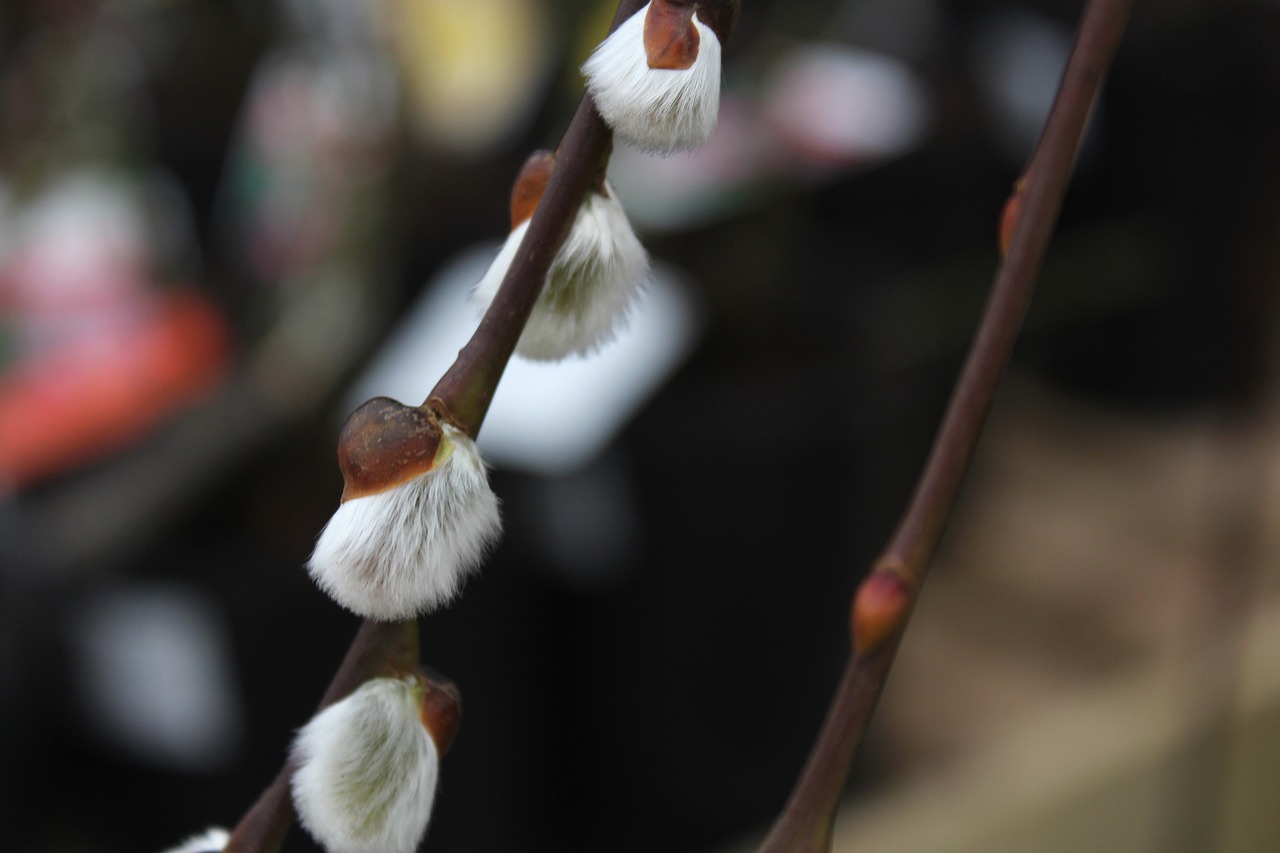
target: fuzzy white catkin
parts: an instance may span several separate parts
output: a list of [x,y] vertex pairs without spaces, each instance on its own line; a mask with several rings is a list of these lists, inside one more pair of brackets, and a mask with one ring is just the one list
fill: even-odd
[[221,853],[231,838],[227,830],[217,827],[211,827],[203,833],[189,838],[177,846],[166,850],[165,853]]
[[644,27],[649,4],[622,24],[598,46],[582,67],[590,91],[602,116],[619,138],[643,150],[664,156],[683,151],[692,151],[705,145],[714,131],[718,116],[721,75],[721,45],[715,33],[694,15],[692,19],[699,36],[699,47],[695,61],[689,69],[650,69],[644,43]]
[[292,779],[293,799],[302,825],[330,853],[414,853],[426,832],[438,779],[438,750],[418,716],[421,693],[414,678],[378,678],[367,682],[347,697],[316,715],[297,735],[291,752],[295,768]]
[[307,567],[316,584],[342,606],[363,617],[385,621],[407,619],[446,604],[457,595],[467,575],[476,569],[501,530],[498,500],[489,485],[486,469],[472,439],[445,423],[443,441],[451,443],[453,449],[428,472],[383,492],[348,500],[339,507],[321,533]]
[[[607,197],[591,190],[580,207],[567,238],[553,260],[544,289],[535,304],[515,351],[530,360],[555,361],[574,355],[586,355],[609,343],[626,324],[631,306],[643,286],[648,270],[648,257],[613,190],[606,184]],[[514,229],[486,273],[473,290],[473,300],[485,308],[492,301],[530,224],[528,219]]]

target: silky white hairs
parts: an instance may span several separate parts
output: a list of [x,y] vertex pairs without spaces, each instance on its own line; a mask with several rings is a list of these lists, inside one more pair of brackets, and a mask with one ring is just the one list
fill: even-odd
[[410,618],[448,603],[460,590],[464,578],[478,567],[489,546],[497,539],[501,526],[497,497],[489,486],[486,469],[471,438],[445,423],[440,453],[432,470],[382,492],[349,500],[341,504],[321,533],[307,567],[316,584],[342,606],[363,617],[386,621]]
[[694,150],[706,144],[717,124],[721,75],[721,44],[714,32],[694,15],[692,20],[699,37],[698,52],[693,65],[686,69],[650,68],[644,42],[645,22],[651,3],[624,22],[598,46],[582,67],[591,94],[601,115],[619,138],[645,151],[662,155]]
[[164,853],[222,853],[230,838],[230,834],[227,830],[217,827],[211,827],[201,834],[188,838],[178,846],[168,849]]
[[[543,290],[536,302],[515,351],[530,360],[554,361],[574,354],[587,355],[612,340],[627,323],[629,311],[647,276],[648,258],[611,187],[605,184],[605,196],[593,190],[588,191],[565,241],[554,258]],[[492,301],[527,230],[530,219],[515,227],[486,273],[473,289],[473,300],[486,307]]]
[[331,853],[415,853],[426,831],[438,781],[440,753],[420,718],[421,681],[411,678],[373,678],[345,698],[320,712],[298,733],[290,753],[295,766],[292,781],[293,798],[302,826]]

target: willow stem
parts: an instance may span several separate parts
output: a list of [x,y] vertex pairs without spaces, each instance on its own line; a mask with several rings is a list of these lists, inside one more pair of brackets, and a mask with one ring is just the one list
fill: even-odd
[[[893,572],[904,579],[914,605],[975,450],[1000,379],[1006,368],[1057,218],[1091,109],[1126,25],[1133,0],[1089,0],[1052,109],[1024,177],[1022,206],[1007,258],[998,271],[983,316],[924,469],[909,504],[875,569]],[[759,853],[823,853],[830,850],[835,814],[850,768],[884,686],[910,612],[909,606],[884,643],[851,657],[813,749],[788,802],[761,847]]]
[[[504,280],[475,333],[428,396],[428,402],[473,438],[477,436],[502,375],[543,286],[555,254],[567,236],[589,186],[604,168],[613,138],[588,93],[583,98],[557,150],[557,165]],[[420,653],[417,620],[395,623],[364,621],[343,662],[320,703],[320,711],[345,696],[369,678],[389,672],[408,672],[417,665]],[[224,853],[278,853],[295,816],[290,789],[291,767],[288,762],[238,824]],[[644,0],[621,0],[610,29],[610,33],[642,7]]]
[[[413,670],[419,662],[419,642],[417,619],[398,622],[376,622],[367,620],[362,623],[346,655],[317,708],[318,712],[347,696],[367,680],[383,675],[405,673]],[[293,768],[287,760],[283,768],[237,825],[223,853],[278,853],[295,817],[290,785]]]
[[[524,237],[498,291],[475,332],[429,395],[427,403],[441,410],[444,415],[472,438],[477,437],[499,382],[533,308],[543,288],[553,260],[571,228],[586,192],[604,169],[612,144],[612,134],[599,114],[590,95],[585,94],[556,152],[556,165]],[[621,0],[610,32],[642,7],[645,0]]]

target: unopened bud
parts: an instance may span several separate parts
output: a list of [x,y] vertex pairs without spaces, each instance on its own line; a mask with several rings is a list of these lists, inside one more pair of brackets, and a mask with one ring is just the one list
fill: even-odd
[[1001,257],[1006,258],[1010,250],[1015,230],[1020,219],[1023,193],[1025,180],[1020,178],[1016,183],[1002,210],[999,223],[999,246]]
[[452,681],[433,673],[419,673],[422,677],[423,693],[420,705],[420,714],[422,723],[429,732],[440,755],[446,754],[456,738],[460,723],[461,709],[461,699],[460,692]]
[[861,583],[855,596],[852,617],[852,628],[854,651],[857,656],[869,655],[882,645],[884,641],[904,624],[910,610],[912,599],[912,589],[900,564],[880,565]]
[[513,229],[531,218],[542,198],[555,167],[555,153],[540,149],[531,155],[527,159],[513,186],[511,201],[511,225]]
[[716,126],[719,103],[722,45],[736,21],[739,0],[653,0],[612,32],[583,65],[588,88],[603,118],[618,137],[644,150],[663,155],[696,149],[706,144]]
[[338,454],[344,481],[343,501],[321,533],[307,567],[315,582],[339,604],[366,618],[391,621],[409,618],[447,603],[458,593],[466,576],[476,568],[501,529],[497,498],[489,487],[486,470],[472,440],[425,407],[411,408],[388,398],[373,398],[354,412],[342,430]]

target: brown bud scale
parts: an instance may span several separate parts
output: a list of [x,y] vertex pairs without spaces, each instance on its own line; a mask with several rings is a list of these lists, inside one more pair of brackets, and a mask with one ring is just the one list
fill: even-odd
[[530,155],[513,185],[511,200],[511,228],[514,229],[532,217],[548,185],[555,166],[555,156],[551,151],[539,150]]
[[444,755],[448,751],[455,739],[460,725],[461,703],[460,691],[453,682],[443,678],[435,677],[420,671],[419,675],[424,686],[420,715],[422,723],[430,734],[440,755]]
[[339,439],[338,458],[344,481],[342,502],[379,493],[409,481],[433,468],[442,437],[442,430],[436,416],[428,410],[407,406],[387,397],[377,397],[368,401],[355,410],[343,426]]
[[911,588],[903,576],[891,568],[881,567],[872,572],[860,585],[855,597],[852,616],[852,629],[855,654],[859,656],[870,654],[880,647],[889,636],[903,626],[910,609],[912,598]]
[[644,45],[649,67],[656,69],[683,70],[691,68],[698,56],[700,37],[692,19],[695,11],[693,5],[665,0],[651,0],[644,24]]
[[1002,210],[999,225],[999,246],[1002,259],[1006,257],[1011,247],[1014,233],[1021,215],[1022,200],[1025,178],[1020,178],[1016,183]]

